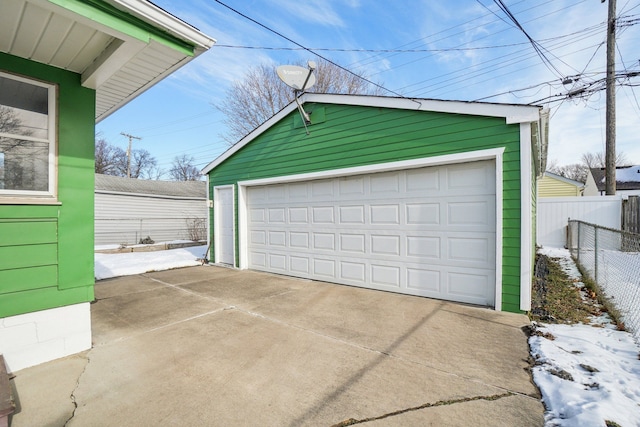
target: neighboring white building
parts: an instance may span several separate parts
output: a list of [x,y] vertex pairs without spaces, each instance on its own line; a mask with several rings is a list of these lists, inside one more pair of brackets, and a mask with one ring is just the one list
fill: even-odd
[[165,181],[136,179],[96,174],[95,179],[95,245],[116,244],[136,244],[147,237],[157,241],[206,239],[206,220],[207,216],[206,183],[202,181]]
[[[626,166],[616,167],[616,194],[621,195],[640,195],[640,166],[635,165],[633,166]],[[583,196],[592,196],[605,195],[605,168],[591,168],[585,186]]]

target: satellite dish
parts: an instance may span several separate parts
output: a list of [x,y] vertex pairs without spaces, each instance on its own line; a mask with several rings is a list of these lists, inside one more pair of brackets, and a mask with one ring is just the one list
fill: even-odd
[[313,61],[308,61],[308,68],[294,65],[284,65],[278,66],[276,70],[278,76],[285,84],[294,89],[294,98],[303,121],[307,135],[309,134],[307,126],[311,121],[309,114],[303,108],[298,98],[299,94],[303,93],[307,89],[311,88],[315,84],[316,80],[315,76],[313,72],[316,68],[316,63]]
[[310,88],[315,84],[316,80],[313,70],[315,69],[315,64],[313,61],[309,61],[309,68],[293,65],[283,65],[276,67],[277,74],[282,81],[290,87],[297,91],[304,91]]

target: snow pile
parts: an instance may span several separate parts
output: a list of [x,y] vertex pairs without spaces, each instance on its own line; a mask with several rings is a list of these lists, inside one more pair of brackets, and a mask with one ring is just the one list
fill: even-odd
[[198,259],[203,257],[207,249],[207,245],[177,249],[148,252],[136,252],[113,254],[107,254],[95,253],[95,276],[96,280],[128,275],[140,274],[145,272],[165,270],[176,268],[201,265],[201,263]]
[[[536,364],[532,369],[534,381],[540,389],[547,412],[545,416],[546,426],[593,426],[604,427],[607,420],[621,426],[640,426],[640,347],[635,343],[631,334],[615,330],[607,314],[592,318],[592,325],[576,324],[572,325],[560,324],[535,324],[536,332],[529,339],[530,350]],[[557,260],[569,277],[580,283],[581,277],[567,249],[542,249],[541,253]]]
[[599,328],[589,325],[546,325],[537,329],[539,333],[556,338],[552,340],[541,336],[532,336],[529,341],[532,353],[538,365],[533,368],[533,378],[541,391],[547,412],[545,416],[547,426],[605,426],[605,420],[613,421],[622,426],[640,426],[640,361],[638,357],[640,350],[628,333],[614,330],[610,327]]

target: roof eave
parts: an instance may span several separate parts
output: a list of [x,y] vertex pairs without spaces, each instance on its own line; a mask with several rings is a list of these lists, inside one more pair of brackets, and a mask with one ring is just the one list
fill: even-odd
[[206,35],[194,27],[150,2],[137,0],[104,0],[109,4],[134,16],[148,23],[166,31],[178,38],[193,44],[196,49],[195,56],[207,50],[215,44],[216,40]]
[[[386,97],[380,96],[352,95],[320,94],[305,93],[299,99],[302,104],[309,102],[328,104],[348,105],[438,112],[493,117],[504,117],[507,124],[537,122],[540,118],[542,107],[536,106],[455,101]],[[206,174],[230,157],[236,152],[263,133],[273,125],[297,108],[296,102],[292,102],[243,138],[202,169],[201,173]]]

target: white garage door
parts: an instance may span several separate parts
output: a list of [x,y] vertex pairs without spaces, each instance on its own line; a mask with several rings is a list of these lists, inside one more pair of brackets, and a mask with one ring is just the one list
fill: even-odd
[[248,188],[249,238],[249,268],[317,280],[483,305],[493,306],[495,297],[495,229],[496,223],[495,164],[492,160],[468,163],[282,184],[275,184]]

